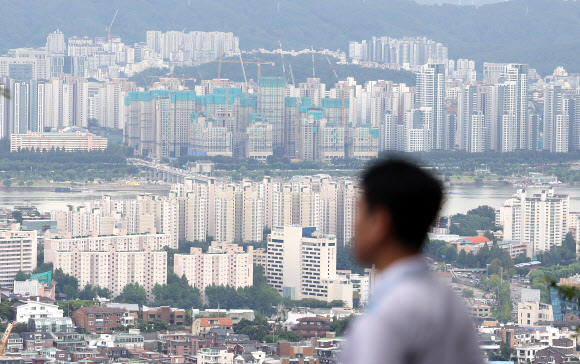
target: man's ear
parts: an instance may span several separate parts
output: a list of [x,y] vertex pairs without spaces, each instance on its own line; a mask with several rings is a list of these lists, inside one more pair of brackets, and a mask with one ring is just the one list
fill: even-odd
[[373,219],[372,224],[369,224],[371,231],[370,233],[373,238],[373,241],[383,242],[388,241],[392,233],[392,220],[390,212],[384,208],[375,208],[372,214],[370,214],[369,218]]

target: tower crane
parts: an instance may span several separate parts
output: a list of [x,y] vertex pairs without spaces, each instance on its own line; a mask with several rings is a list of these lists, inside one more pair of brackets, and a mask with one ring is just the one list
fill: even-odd
[[2,355],[4,350],[6,346],[12,330],[15,324],[15,322],[13,321],[8,324],[4,333],[0,341],[0,356]]
[[106,29],[108,33],[108,41],[110,44],[111,40],[111,28],[115,20],[118,13],[119,9],[117,9],[112,20],[110,24]]
[[338,82],[339,80],[340,82],[340,80],[337,74],[333,65],[328,56],[327,54],[326,56],[327,62],[328,62],[334,75]]
[[289,69],[292,82],[292,85],[295,86],[295,82],[293,73],[291,64],[289,64]]
[[286,70],[285,67],[283,53],[282,44],[280,40],[279,42],[280,50],[282,66],[283,70],[285,83],[287,82]]
[[247,79],[244,66],[244,63],[242,59],[242,55],[241,50],[239,54],[240,63],[241,65],[244,78],[244,83],[248,84],[247,83]]
[[312,53],[311,51],[312,59],[312,77],[314,78],[316,77],[315,72],[315,68],[314,51],[313,46],[311,47]]

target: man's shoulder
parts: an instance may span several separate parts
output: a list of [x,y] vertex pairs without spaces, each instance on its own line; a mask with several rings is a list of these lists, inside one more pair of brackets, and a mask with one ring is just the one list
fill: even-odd
[[423,312],[428,315],[432,312],[443,312],[448,310],[453,311],[464,307],[456,293],[452,291],[448,285],[443,282],[436,276],[430,274],[421,278],[407,280],[396,287],[393,290],[379,305],[380,311],[387,312],[391,312],[406,313],[410,311],[415,314],[419,314]]

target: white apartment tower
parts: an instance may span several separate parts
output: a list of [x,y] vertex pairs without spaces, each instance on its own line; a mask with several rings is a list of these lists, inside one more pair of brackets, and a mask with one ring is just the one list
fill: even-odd
[[12,287],[14,283],[14,278],[18,271],[22,271],[30,273],[36,268],[37,244],[37,231],[0,231],[0,284],[4,287]]
[[448,149],[446,142],[446,136],[448,132],[446,124],[446,106],[445,99],[446,95],[445,88],[445,68],[443,64],[427,64],[421,67],[421,71],[417,73],[417,102],[420,107],[428,107],[432,108],[433,117],[432,118],[432,123],[430,128],[432,141],[431,149],[441,150]]
[[498,144],[498,149],[503,152],[509,152],[524,149],[529,149],[534,147],[530,139],[530,135],[528,115],[528,65],[520,64],[509,64],[505,66],[505,70],[498,80],[496,97],[499,99],[495,102],[499,108],[497,118],[492,126],[497,128],[500,140]]
[[268,283],[276,289],[281,295],[297,300],[309,298],[330,302],[334,300],[340,300],[345,301],[347,307],[352,307],[352,283],[343,278],[339,278],[336,273],[336,240],[335,236],[318,233],[314,227],[288,226],[284,227],[274,227],[268,239],[268,246],[267,251],[268,263],[266,273]]
[[543,190],[538,193],[531,193],[521,189],[496,212],[496,223],[504,228],[504,240],[516,240],[528,244],[528,256],[534,256],[539,252],[548,250],[553,246],[560,246],[568,231],[569,211],[569,195],[555,194],[552,187],[548,190]]
[[557,153],[564,153],[568,152],[569,133],[569,101],[564,92],[562,86],[551,84],[546,88],[544,102],[544,115],[543,146],[545,150]]

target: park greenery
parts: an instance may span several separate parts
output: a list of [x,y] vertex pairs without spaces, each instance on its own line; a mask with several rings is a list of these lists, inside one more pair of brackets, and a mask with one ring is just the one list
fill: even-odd
[[485,268],[489,265],[489,270],[490,274],[501,274],[502,272],[507,276],[512,273],[517,273],[514,267],[514,263],[511,258],[508,251],[503,249],[496,243],[489,244],[485,243],[479,250],[478,254],[473,254],[473,252],[465,253],[465,249],[457,253],[457,248],[453,245],[441,240],[432,240],[427,244],[426,251],[427,256],[439,261],[447,263],[460,268]]
[[346,176],[350,177],[357,176],[360,171],[364,166],[366,162],[356,159],[336,159],[329,163],[318,161],[293,161],[286,157],[269,156],[265,163],[249,158],[245,158],[221,156],[182,156],[174,160],[163,161],[177,168],[185,168],[188,162],[194,162],[200,160],[209,160],[215,163],[215,175],[219,177],[225,177],[237,181],[244,179],[260,180],[267,176],[274,177],[289,178],[296,175],[310,175],[322,173],[329,174],[335,176]]
[[5,140],[0,140],[0,177],[5,187],[10,187],[18,182],[18,186],[33,186],[40,181],[67,182],[93,182],[97,180],[111,181],[140,174],[138,168],[127,163],[127,156],[132,156],[133,148],[111,143],[105,151],[89,151],[68,152],[54,148],[48,151],[26,150],[10,153],[6,148]]
[[167,278],[167,283],[163,285],[156,284],[153,289],[154,300],[153,303],[154,306],[167,306],[183,308],[198,308],[203,307],[203,304],[200,293],[198,289],[189,285],[187,278],[185,276],[179,277],[170,271]]
[[[428,153],[403,153],[386,151],[380,153],[379,157],[399,157],[412,160],[422,165],[431,167],[435,174],[444,175],[446,181],[455,182],[505,182],[509,179],[523,179],[533,172],[556,176],[561,182],[572,183],[580,183],[580,174],[571,169],[571,163],[580,161],[580,152],[560,153],[551,153],[544,151],[523,151],[504,153],[495,152],[475,153],[469,153],[461,151],[432,151]],[[362,169],[366,167],[369,162],[355,159],[335,159],[329,163],[317,161],[293,161],[286,157],[269,156],[265,163],[248,158],[217,156],[181,156],[180,158],[162,161],[178,168],[186,168],[187,163],[202,160],[212,160],[215,164],[215,176],[224,177],[237,181],[244,179],[260,180],[267,176],[274,177],[289,178],[296,175],[309,175],[323,173],[338,177],[357,177]],[[487,168],[489,172],[482,172]]]
[[488,280],[487,275],[482,275],[481,279],[479,284],[481,288],[487,292],[492,292],[495,296],[495,306],[491,308],[493,316],[500,322],[510,322],[512,319],[513,304],[511,300],[510,284],[510,280],[502,280],[498,274],[491,274]]
[[[471,153],[460,151],[432,151],[428,152],[407,153],[406,156],[417,161],[421,164],[433,167],[438,173],[445,174],[448,180],[453,176],[462,176],[471,177],[471,181],[481,181],[490,179],[498,181],[504,180],[510,177],[526,177],[531,172],[537,172],[546,175],[556,175],[559,181],[568,183],[575,182],[580,182],[580,173],[571,169],[570,163],[580,161],[580,152],[558,153],[551,153],[547,151],[521,151],[502,153],[492,151],[480,153]],[[485,173],[476,173],[475,171],[487,167],[492,175],[486,177]]]
[[479,231],[494,231],[500,228],[495,226],[495,210],[493,207],[484,205],[468,211],[466,214],[456,214],[450,217],[450,233],[462,236],[477,236]]

